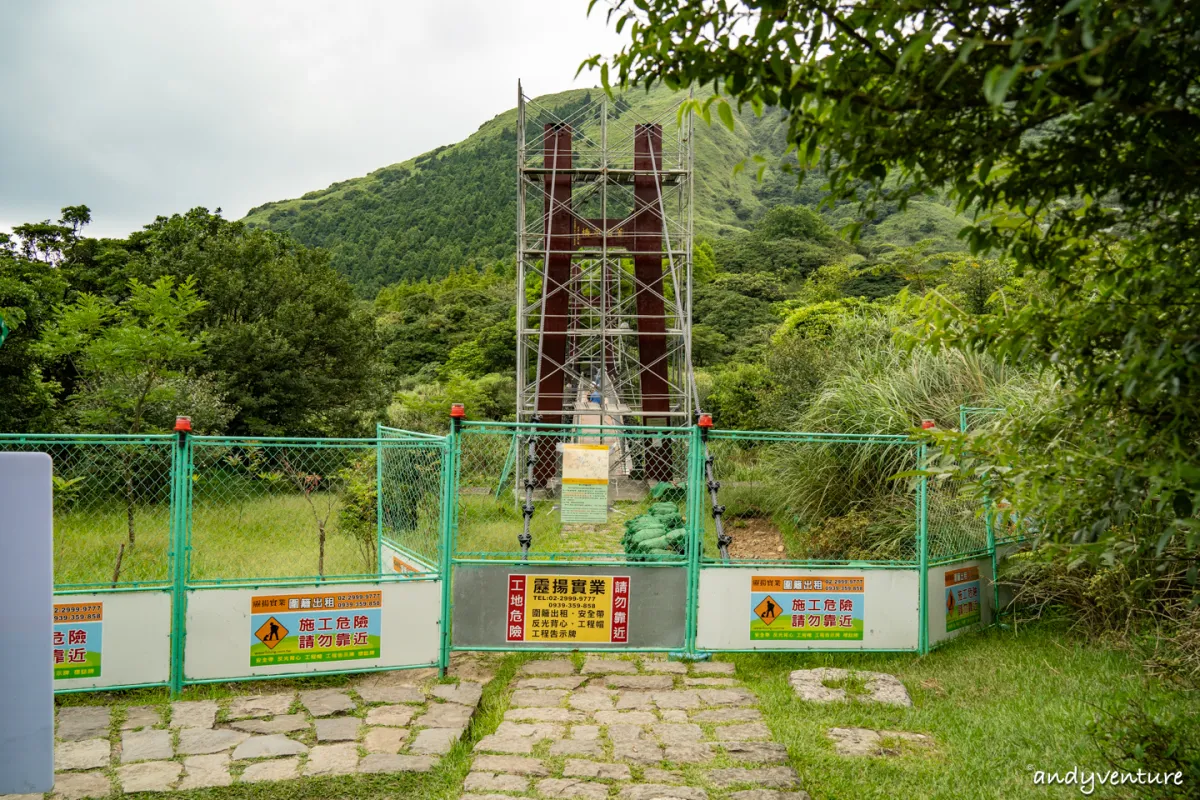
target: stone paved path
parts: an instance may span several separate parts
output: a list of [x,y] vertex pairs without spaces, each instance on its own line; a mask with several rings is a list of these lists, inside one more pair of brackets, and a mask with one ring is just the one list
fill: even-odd
[[413,683],[403,683],[406,673],[392,673],[360,683],[352,690],[328,689],[237,697],[221,701],[181,701],[170,705],[127,708],[118,719],[108,707],[65,707],[57,712],[55,759],[56,779],[55,797],[65,800],[105,797],[115,789],[122,792],[183,790],[314,776],[430,770],[460,737],[481,698],[482,683],[469,681],[442,685],[414,682],[424,676],[412,675]]
[[757,698],[737,681],[732,663],[699,663],[688,666],[677,662],[590,657],[579,671],[569,659],[533,661],[523,666],[514,684],[510,704],[497,731],[477,742],[470,772],[463,783],[463,800],[513,800],[515,795],[572,800],[808,800],[795,772],[787,763],[786,749],[773,741],[757,707]]
[[[526,663],[513,681],[509,707],[496,732],[477,741],[460,797],[475,800],[514,800],[518,797],[593,800],[808,800],[781,744],[773,743],[753,695],[736,678],[732,663],[683,664],[649,657],[637,660],[592,656],[578,670],[571,659],[557,658]],[[70,707],[59,709],[56,728],[56,789],[50,800],[82,800],[132,792],[169,792],[319,776],[429,771],[460,737],[480,702],[483,683],[491,678],[490,665],[465,658],[451,668],[459,684],[435,684],[432,670],[374,674],[359,679],[352,688],[273,692],[214,701],[188,701],[132,708]]]

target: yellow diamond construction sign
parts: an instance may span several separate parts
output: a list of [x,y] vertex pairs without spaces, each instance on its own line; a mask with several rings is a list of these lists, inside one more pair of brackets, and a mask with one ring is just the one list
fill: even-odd
[[764,624],[769,625],[776,621],[781,616],[781,610],[778,603],[772,597],[768,595],[754,609],[757,616],[762,620]]
[[274,616],[270,616],[255,633],[256,637],[265,645],[270,649],[274,649],[286,636],[288,631]]

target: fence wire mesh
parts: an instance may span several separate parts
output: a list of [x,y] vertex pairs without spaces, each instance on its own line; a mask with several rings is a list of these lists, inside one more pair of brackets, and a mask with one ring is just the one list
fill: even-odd
[[[625,541],[628,524],[649,512],[655,504],[674,505],[681,528],[686,502],[689,438],[687,429],[657,429],[632,427],[534,426],[526,424],[488,425],[465,423],[460,438],[455,557],[470,559],[517,560],[523,556],[518,538],[524,530],[525,483],[529,475],[528,458],[532,447],[533,514],[530,524],[530,560],[684,561],[683,552],[645,554]],[[569,523],[562,522],[563,446],[569,444],[606,445],[608,453],[608,511],[605,522]]]
[[446,444],[443,438],[426,437],[414,438],[405,432],[385,428],[380,431],[381,440],[379,447],[381,487],[378,507],[382,515],[381,533],[384,543],[416,558],[416,565],[429,572],[437,572],[440,557],[443,471]]
[[934,479],[928,480],[927,499],[927,520],[928,554],[930,562],[988,552],[988,540],[987,523],[980,500],[969,491],[969,485],[953,478],[938,480]]
[[[918,556],[918,499],[915,480],[892,477],[917,467],[917,444],[902,437],[838,437],[818,435],[729,431],[712,433],[708,447],[715,480],[720,483],[717,502],[725,508],[722,517],[726,534],[732,537],[730,559],[737,561],[847,561],[916,563]],[[704,557],[711,559],[719,557],[711,500],[705,495]]]
[[[384,428],[378,440],[282,440],[223,437],[192,437],[184,511],[190,532],[189,581],[219,581],[378,575],[379,538],[434,573],[440,560],[447,439]],[[455,557],[466,559],[520,560],[528,453],[534,453],[531,560],[685,560],[683,551],[642,555],[629,545],[629,524],[655,507],[674,506],[671,525],[685,526],[690,433],[687,429],[466,423],[459,439]],[[917,563],[919,520],[917,481],[894,476],[917,468],[918,444],[905,438],[714,431],[708,444],[733,560]],[[55,465],[56,584],[60,586],[152,585],[170,582],[173,436],[75,438],[70,436],[0,435],[0,450],[49,452]],[[975,499],[953,480],[929,480],[925,498],[930,561],[986,552],[988,524]],[[608,451],[608,511],[604,523],[562,523],[563,445],[605,445]],[[995,514],[997,542],[1021,540],[1026,526],[1009,510]],[[708,494],[702,502],[704,557],[719,557]]]
[[34,435],[0,435],[0,451],[49,453],[53,464],[54,520],[54,578],[56,586],[127,586],[131,584],[164,584],[170,580],[171,493],[174,444],[171,437],[111,437],[98,438],[42,437]]
[[378,574],[376,507],[376,445],[374,440],[281,440],[217,437],[192,438],[191,510],[189,576],[190,581],[222,581],[246,579],[315,578]]

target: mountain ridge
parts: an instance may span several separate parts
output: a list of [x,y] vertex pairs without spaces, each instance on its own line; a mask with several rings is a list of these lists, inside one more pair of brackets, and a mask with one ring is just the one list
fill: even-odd
[[[494,116],[465,139],[294,198],[268,202],[252,208],[244,218],[248,225],[288,232],[304,245],[324,247],[331,252],[334,266],[366,297],[394,281],[439,277],[457,267],[483,264],[513,256],[516,212],[516,108]],[[709,237],[726,236],[745,230],[770,207],[782,201],[813,205],[821,196],[813,181],[797,189],[794,177],[773,171],[760,183],[749,171],[734,175],[734,165],[754,153],[764,154],[772,164],[783,159],[785,117],[769,110],[761,118],[748,113],[737,116],[733,132],[720,125],[695,124],[696,233]],[[614,100],[640,113],[673,102],[676,94],[664,88],[617,94]],[[534,102],[551,109],[570,108],[597,96],[601,89],[575,89],[534,98]]]

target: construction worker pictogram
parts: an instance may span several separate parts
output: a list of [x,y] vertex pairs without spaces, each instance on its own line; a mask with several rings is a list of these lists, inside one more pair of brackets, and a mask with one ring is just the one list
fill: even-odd
[[256,631],[255,635],[263,644],[272,649],[281,642],[288,632],[288,631],[276,618],[272,616]]
[[764,624],[769,625],[779,618],[780,612],[780,607],[771,596],[767,596],[758,605],[755,609],[755,614],[762,620]]

